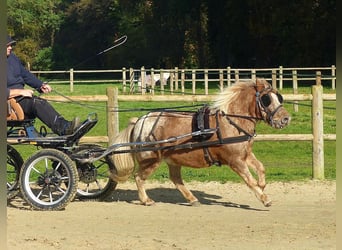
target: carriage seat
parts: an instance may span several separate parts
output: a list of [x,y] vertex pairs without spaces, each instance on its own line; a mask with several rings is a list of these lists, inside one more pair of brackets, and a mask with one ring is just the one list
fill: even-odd
[[14,97],[7,100],[7,137],[25,136],[34,137],[41,136],[35,130],[34,126],[35,120],[36,119],[25,119],[25,116],[22,108],[17,102]]
[[7,100],[7,121],[11,121],[15,120],[19,121],[24,120],[25,117],[24,114],[22,107],[20,106],[14,98],[11,98]]

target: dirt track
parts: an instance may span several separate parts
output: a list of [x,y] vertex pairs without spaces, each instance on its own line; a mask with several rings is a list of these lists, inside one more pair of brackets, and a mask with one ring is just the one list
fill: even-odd
[[13,200],[8,206],[7,234],[9,250],[20,249],[84,249],[137,249],[148,250],[161,249],[165,250],[172,249],[206,250],[211,249],[294,249],[336,249],[336,181],[310,181],[310,182],[272,183],[266,187],[266,192],[273,201],[273,206],[266,208],[256,199],[252,193],[244,184],[230,183],[225,184],[215,183],[188,183],[187,185],[199,199],[202,205],[198,207],[191,207],[186,204],[178,191],[170,184],[150,183],[146,185],[149,195],[158,203],[154,206],[150,207],[139,205],[135,184],[129,183],[119,184],[107,202],[83,202],[75,200],[68,205],[64,211],[31,211],[19,197]]

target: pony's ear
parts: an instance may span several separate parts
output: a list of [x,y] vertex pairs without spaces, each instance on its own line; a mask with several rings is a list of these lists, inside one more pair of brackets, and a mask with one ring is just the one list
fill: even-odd
[[259,93],[260,92],[266,88],[269,88],[270,86],[270,84],[263,78],[257,78],[256,81],[256,89]]

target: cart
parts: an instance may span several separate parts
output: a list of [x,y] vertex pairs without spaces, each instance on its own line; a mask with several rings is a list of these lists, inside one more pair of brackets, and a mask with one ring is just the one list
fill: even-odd
[[[101,145],[95,144],[83,144],[79,143],[80,139],[90,130],[94,127],[98,120],[96,113],[91,113],[87,118],[73,134],[65,136],[59,136],[47,133],[47,129],[43,126],[40,127],[39,132],[36,128],[34,119],[20,120],[11,120],[7,121],[7,199],[10,200],[20,193],[25,201],[33,208],[39,210],[61,210],[71,201],[76,197],[83,200],[100,200],[105,198],[111,191],[115,189],[117,183],[111,180],[108,175],[108,171],[114,167],[105,157],[91,162],[83,162],[77,159],[93,157],[101,154],[105,149]],[[16,148],[16,145],[30,145],[39,148],[25,161]]]
[[[49,136],[44,126],[37,131],[34,125],[34,120],[12,121],[7,121],[8,130],[7,135],[7,198],[10,199],[20,192],[26,202],[35,209],[42,210],[60,210],[66,207],[68,203],[76,197],[80,199],[103,199],[116,188],[117,183],[110,178],[108,172],[115,172],[115,166],[109,158],[112,154],[131,153],[146,151],[168,150],[201,148],[250,140],[253,135],[247,134],[235,137],[221,138],[213,141],[201,140],[183,143],[176,145],[171,143],[187,137],[192,138],[205,137],[218,132],[219,128],[202,128],[193,132],[172,137],[159,141],[115,143],[106,148],[96,144],[82,144],[78,142],[97,122],[97,115],[93,112],[72,135],[64,136]],[[24,161],[18,151],[14,148],[14,144],[21,145],[26,144],[38,146],[40,149]]]

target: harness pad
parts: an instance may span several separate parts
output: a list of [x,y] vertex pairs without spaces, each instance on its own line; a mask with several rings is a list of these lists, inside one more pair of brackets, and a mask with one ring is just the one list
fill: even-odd
[[[196,112],[193,117],[192,122],[192,132],[201,131],[203,131],[210,128],[209,119],[210,110],[208,106],[206,105],[205,105]],[[212,137],[213,133],[204,133],[199,135],[193,136],[193,139],[196,141],[204,141],[209,139]]]

